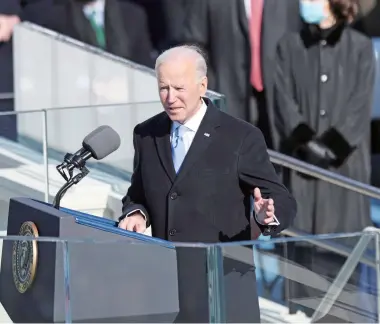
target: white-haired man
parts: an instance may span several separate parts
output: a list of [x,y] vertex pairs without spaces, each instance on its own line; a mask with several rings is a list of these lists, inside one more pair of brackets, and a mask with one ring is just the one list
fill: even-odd
[[[207,88],[207,65],[199,49],[191,46],[179,46],[166,51],[157,58],[156,71],[160,98],[165,111],[136,126],[134,130],[134,145],[135,149],[134,170],[129,190],[123,200],[123,213],[118,227],[132,231],[143,232],[150,223],[153,236],[175,242],[201,242],[212,243],[250,240],[250,197],[254,195],[256,220],[258,226],[264,234],[270,235],[278,233],[290,224],[296,213],[296,203],[285,187],[280,182],[269,159],[262,133],[250,124],[219,111],[205,96]],[[208,307],[205,254],[203,249],[192,249],[180,248],[177,255],[178,263],[180,313],[175,322],[208,322]],[[227,320],[234,322],[255,322],[260,321],[253,265],[242,265],[226,259],[224,263],[225,274],[229,277],[226,284],[227,306]],[[233,271],[245,273],[234,278]]]

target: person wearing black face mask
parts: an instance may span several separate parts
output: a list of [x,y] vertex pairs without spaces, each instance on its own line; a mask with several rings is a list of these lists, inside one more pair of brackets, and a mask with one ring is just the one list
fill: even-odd
[[[300,13],[305,25],[300,32],[285,35],[280,41],[277,49],[275,79],[275,120],[276,130],[282,140],[280,151],[294,157],[367,184],[370,182],[370,128],[375,71],[375,63],[371,39],[351,28],[359,9],[359,2],[355,0],[300,0]],[[298,203],[298,216],[293,224],[294,228],[310,234],[345,233],[359,232],[371,224],[369,199],[357,193],[314,178],[304,176],[294,171],[283,170],[284,182],[290,188]],[[345,259],[338,256],[298,244],[295,250],[295,260],[315,272],[331,279],[335,278]],[[320,291],[305,289],[293,299],[321,295]],[[351,245],[353,240],[339,240],[338,242]],[[338,321],[346,321],[351,315],[345,315]]]

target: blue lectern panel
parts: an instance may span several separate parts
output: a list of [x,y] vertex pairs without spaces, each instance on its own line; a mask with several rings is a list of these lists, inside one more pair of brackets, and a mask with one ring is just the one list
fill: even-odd
[[[61,207],[59,210],[74,217],[77,224],[94,228],[100,230],[119,235],[128,237],[135,240],[141,241],[142,243],[146,243],[157,244],[164,247],[171,248],[175,249],[175,246],[169,242],[161,239],[156,238],[133,232],[120,229],[117,222],[110,219],[105,218],[77,211],[67,208]],[[52,207],[52,205],[47,203],[35,200],[36,201]]]

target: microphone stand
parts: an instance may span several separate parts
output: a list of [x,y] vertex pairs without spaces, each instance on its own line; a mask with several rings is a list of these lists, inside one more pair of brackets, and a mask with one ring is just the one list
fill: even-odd
[[[74,185],[78,184],[84,177],[88,175],[89,171],[85,165],[86,155],[91,154],[81,150],[77,153],[73,155],[74,154],[66,154],[64,158],[64,162],[56,167],[57,170],[66,181],[66,183],[60,188],[55,197],[53,203],[53,208],[59,209],[61,200],[67,191]],[[73,173],[74,168],[79,169],[79,173],[74,176]],[[80,153],[86,154],[84,155]]]

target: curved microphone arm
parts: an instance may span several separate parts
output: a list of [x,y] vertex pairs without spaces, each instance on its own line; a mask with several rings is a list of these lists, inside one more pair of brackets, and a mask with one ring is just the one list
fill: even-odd
[[89,170],[84,166],[82,166],[79,173],[69,179],[64,178],[66,179],[64,180],[68,180],[60,189],[57,193],[54,199],[53,203],[53,207],[57,209],[61,208],[60,207],[60,201],[67,191],[69,189],[74,185],[80,182],[89,172]]
[[[57,170],[66,182],[57,193],[53,202],[53,207],[59,209],[61,200],[65,193],[74,185],[80,182],[89,172],[85,165],[88,159],[92,158],[99,160],[107,156],[120,147],[120,137],[110,126],[104,125],[98,127],[84,138],[82,143],[82,147],[76,152],[74,154],[68,153],[64,156],[64,161],[56,167]],[[74,175],[74,169],[79,170],[78,174]]]

